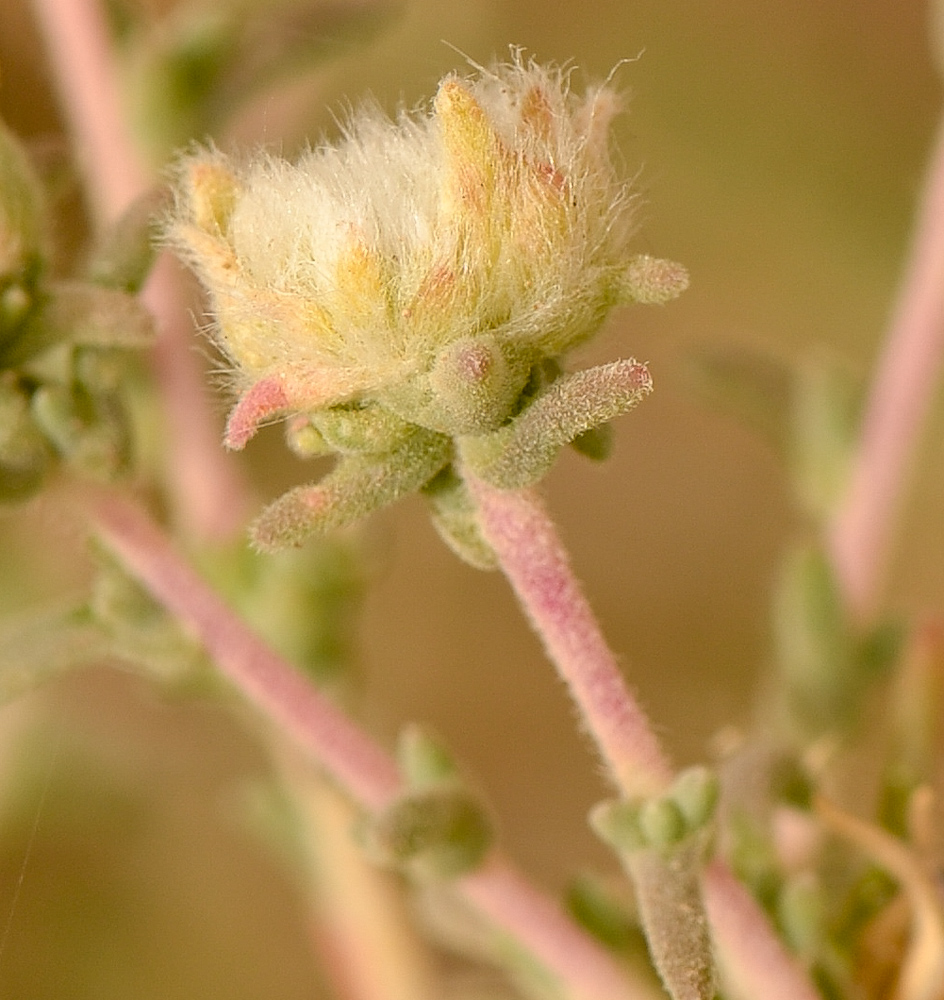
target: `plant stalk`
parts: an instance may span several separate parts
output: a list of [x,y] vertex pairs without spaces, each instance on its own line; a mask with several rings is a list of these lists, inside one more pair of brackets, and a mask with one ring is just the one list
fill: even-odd
[[[165,253],[156,263],[141,296],[154,317],[158,335],[154,365],[169,438],[165,451],[169,458],[168,478],[175,517],[195,537],[218,542],[230,540],[243,527],[250,506],[245,481],[235,462],[219,447],[222,431],[204,391],[204,379],[192,341],[193,329],[185,305],[180,273]],[[130,205],[154,183],[150,168],[140,156],[125,124],[115,63],[104,16],[97,0],[32,0],[35,14],[49,51],[62,106],[83,171],[93,219],[99,229],[112,225]]]
[[497,555],[502,568],[532,624],[575,701],[616,784],[628,799],[661,794],[671,783],[674,772],[649,720],[627,687],[616,660],[577,581],[555,527],[534,490],[502,491],[466,473],[464,478],[477,503],[480,528]]
[[[92,513],[96,532],[129,573],[201,641],[220,671],[278,730],[316,761],[362,807],[373,813],[392,803],[402,784],[394,761],[297,671],[260,640],[178,554],[162,531],[140,509],[110,493],[95,500]],[[567,985],[573,996],[586,1000],[653,1000],[652,989],[631,977],[605,950],[568,919],[554,901],[531,885],[499,851],[493,851],[480,870],[457,881],[455,890],[491,922],[512,936]]]
[[866,407],[861,436],[854,459],[849,486],[828,530],[828,547],[847,608],[856,617],[866,622],[874,615],[911,464],[939,374],[944,338],[944,125],[942,121],[931,158],[909,262]]
[[[624,683],[616,661],[574,575],[554,525],[534,491],[501,491],[466,474],[465,479],[477,503],[480,527],[559,672],[567,684],[616,782],[626,797],[654,795],[665,790],[673,779],[672,769],[650,723]],[[762,997],[766,1000],[818,1000],[817,993],[802,970],[793,962],[760,910],[721,859],[712,860],[701,880],[703,900],[688,898],[676,913],[666,913],[656,897],[651,904],[660,925],[646,929],[651,945],[670,925],[696,949],[700,944],[698,909],[704,904],[713,938],[727,968],[735,971],[747,997]],[[654,959],[669,988],[679,996],[688,996],[693,987],[684,968],[673,974],[653,952]],[[691,955],[691,962],[697,963],[703,956]],[[639,882],[637,892],[648,890]]]

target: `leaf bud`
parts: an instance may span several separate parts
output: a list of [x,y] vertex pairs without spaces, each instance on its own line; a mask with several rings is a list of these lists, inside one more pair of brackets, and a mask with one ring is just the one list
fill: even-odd
[[473,871],[482,862],[492,843],[492,828],[484,810],[477,800],[463,787],[450,783],[408,792],[401,797],[371,824],[368,834],[368,848],[380,862],[401,869],[419,878],[437,880],[454,878]]

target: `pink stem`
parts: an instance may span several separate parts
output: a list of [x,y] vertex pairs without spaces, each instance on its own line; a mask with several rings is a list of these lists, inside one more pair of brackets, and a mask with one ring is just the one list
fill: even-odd
[[534,627],[568,687],[615,780],[627,798],[662,793],[672,781],[673,771],[648,719],[626,685],[615,659],[572,571],[554,525],[534,491],[501,491],[466,473],[466,481],[478,504],[479,524]]
[[[672,771],[647,718],[626,688],[614,657],[575,578],[554,526],[533,491],[500,491],[466,474],[465,479],[478,504],[479,523],[534,626],[579,706],[585,722],[626,796],[657,794],[672,781]],[[735,879],[721,859],[710,863],[703,881],[704,902],[714,941],[730,967],[751,987],[743,995],[763,997],[767,1000],[819,1000],[803,971],[797,967],[771,929],[762,911]]]
[[94,216],[101,225],[113,222],[146,189],[150,181],[149,170],[137,153],[125,126],[107,28],[96,0],[34,0],[34,8],[49,50],[61,100],[74,137],[77,156],[83,166]]
[[788,954],[774,932],[761,908],[743,886],[720,860],[714,860],[705,869],[702,882],[703,899],[712,930],[712,934],[719,963],[734,996],[763,998],[767,1000],[821,1000],[806,973],[793,957]]
[[869,399],[860,443],[854,462],[849,489],[831,524],[828,539],[829,550],[846,603],[852,613],[865,621],[874,613],[915,445],[927,414],[939,370],[944,339],[944,123],[938,135],[921,204],[911,257]]
[[[115,496],[106,494],[95,503],[93,515],[98,534],[134,577],[201,641],[221,672],[284,734],[310,755],[365,809],[374,812],[388,805],[401,788],[397,766],[383,750],[328,701],[303,676],[261,641],[179,556],[168,539],[140,510]],[[650,1000],[651,994],[631,978],[605,951],[564,916],[555,902],[531,886],[498,852],[494,852],[483,869],[462,879],[456,887],[480,912],[526,947],[579,996],[594,1000]]]
[[[203,389],[203,375],[192,347],[192,326],[185,311],[179,279],[170,261],[162,258],[155,267],[141,296],[155,317],[159,338],[154,361],[170,439],[168,449],[172,498],[178,516],[194,535],[218,542],[232,537],[243,525],[249,504],[246,486],[236,466],[219,447],[221,432]],[[63,107],[85,175],[93,215],[100,228],[114,222],[153,182],[150,170],[139,155],[126,127],[106,22],[96,0],[33,0],[35,12],[49,49]]]
[[[629,980],[629,971],[617,967],[610,956],[589,937],[574,934],[574,926],[568,917],[504,858],[495,853],[482,869],[462,879],[460,885],[464,896],[497,925],[508,927],[513,923],[520,928],[540,929],[540,934],[531,933],[527,940],[519,930],[516,936],[540,960],[574,986],[575,995],[582,997],[612,997],[621,1000],[653,1000],[663,994],[646,983]],[[565,976],[561,968],[565,962],[571,971]]]

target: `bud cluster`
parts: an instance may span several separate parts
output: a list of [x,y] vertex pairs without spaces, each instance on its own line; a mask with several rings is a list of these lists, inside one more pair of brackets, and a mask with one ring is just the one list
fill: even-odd
[[650,387],[646,368],[631,361],[618,362],[599,375],[563,376],[556,359],[594,334],[614,306],[629,301],[663,302],[685,288],[686,274],[679,266],[629,252],[634,198],[612,164],[608,130],[621,102],[606,85],[575,95],[565,71],[524,61],[517,52],[511,62],[466,79],[447,76],[429,108],[391,120],[373,107],[354,115],[340,144],[316,146],[293,163],[261,153],[240,164],[213,150],[197,150],[178,164],[176,207],[166,222],[167,239],[191,265],[209,292],[219,346],[230,360],[239,400],[228,421],[227,444],[240,449],[265,420],[291,415],[290,442],[303,453],[336,452],[342,459],[327,481],[288,495],[257,524],[256,540],[266,546],[297,542],[305,532],[348,522],[427,484],[454,462],[505,487],[539,480],[560,448],[633,405]]

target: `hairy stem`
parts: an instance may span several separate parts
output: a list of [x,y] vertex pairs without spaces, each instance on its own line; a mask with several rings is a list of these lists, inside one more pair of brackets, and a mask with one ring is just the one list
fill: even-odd
[[[280,731],[314,759],[362,807],[373,813],[390,803],[401,787],[396,765],[377,744],[311,686],[303,676],[259,639],[185,562],[159,528],[134,506],[110,494],[96,500],[92,514],[98,535],[131,574],[187,628],[199,638],[222,673]],[[532,886],[497,850],[491,854],[481,870],[458,881],[456,890],[486,918],[512,936],[566,984],[575,996],[591,1000],[653,1000],[650,989],[634,981],[603,949],[564,916],[555,902]]]
[[[170,458],[171,497],[178,520],[196,536],[216,541],[230,538],[243,526],[249,505],[246,487],[236,465],[218,446],[221,432],[203,388],[203,378],[192,343],[192,331],[177,270],[166,255],[156,265],[141,296],[154,316],[159,337],[154,363],[170,440],[165,451]],[[83,171],[93,217],[100,229],[114,222],[153,182],[150,169],[140,156],[128,132],[121,105],[116,69],[103,13],[96,0],[33,0],[34,9],[48,48],[66,118]]]
[[[501,491],[466,474],[465,479],[478,504],[479,524],[554,663],[570,689],[588,727],[622,791],[628,797],[651,795],[665,790],[674,775],[649,722],[624,683],[616,661],[570,567],[568,558],[553,524],[533,491]],[[817,994],[803,972],[793,963],[761,911],[721,860],[711,862],[702,880],[705,908],[714,941],[729,967],[748,988],[743,996],[779,1000],[817,1000]],[[668,985],[677,996],[695,995],[686,968],[673,975],[652,936],[652,931],[664,932],[669,921],[693,950],[701,945],[696,899],[687,898],[676,914],[669,912],[657,897],[650,901],[660,925],[647,927],[654,959]],[[637,893],[651,891],[637,880]],[[699,956],[692,954],[689,961],[697,963]]]
[[629,690],[592,611],[572,571],[565,550],[537,494],[530,490],[502,491],[466,473],[465,479],[478,505],[479,524],[534,627],[575,700],[607,766],[621,791],[629,798],[658,794],[666,789],[673,779],[673,770],[646,715]]
[[848,610],[865,621],[874,613],[915,446],[927,414],[939,370],[944,339],[944,123],[939,130],[920,207],[911,256],[869,398],[861,436],[847,493],[830,526],[828,540],[829,550]]

